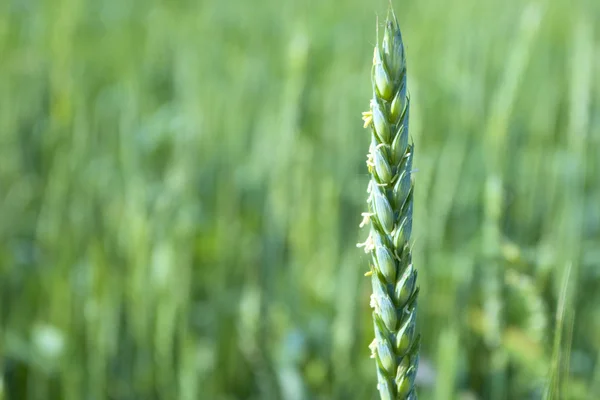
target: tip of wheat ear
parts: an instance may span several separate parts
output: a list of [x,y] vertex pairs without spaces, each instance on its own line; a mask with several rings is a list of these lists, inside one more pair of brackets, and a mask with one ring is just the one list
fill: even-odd
[[406,65],[404,48],[397,18],[390,5],[381,42],[378,31],[371,72],[372,92],[369,111],[363,113],[364,126],[370,130],[371,140],[367,157],[367,168],[370,174],[368,189],[368,212],[363,214],[362,227],[368,227],[369,233],[366,241],[358,245],[371,255],[370,271],[365,274],[371,278],[373,292],[370,300],[374,325],[375,338],[370,347],[376,366],[379,393],[382,400],[416,399],[415,384],[420,340],[415,328],[418,289],[416,285],[417,272],[412,263],[411,246],[413,195],[412,165],[414,146],[410,143],[408,134],[410,101],[406,88]]

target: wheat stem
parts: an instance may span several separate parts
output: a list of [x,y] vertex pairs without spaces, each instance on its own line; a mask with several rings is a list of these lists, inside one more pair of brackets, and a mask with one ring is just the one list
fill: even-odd
[[372,355],[376,362],[380,399],[416,399],[414,384],[418,364],[419,338],[415,331],[416,305],[418,290],[416,283],[417,273],[412,263],[410,240],[412,225],[413,193],[413,181],[411,175],[414,145],[409,143],[408,130],[410,100],[406,88],[406,64],[403,43],[397,19],[390,7],[381,44],[378,37],[374,53],[372,72],[373,97],[370,103],[370,111],[363,113],[363,120],[371,132],[371,143],[367,160],[367,164],[371,177],[368,187],[368,213],[363,214],[365,218],[360,226],[369,226],[370,231],[366,243],[360,244],[372,257],[370,272],[373,290],[371,297],[375,335],[375,339],[371,345]]

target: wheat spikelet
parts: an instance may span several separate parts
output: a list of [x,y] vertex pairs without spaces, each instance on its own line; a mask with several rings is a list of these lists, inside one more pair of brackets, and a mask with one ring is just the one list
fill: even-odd
[[376,361],[378,388],[382,399],[416,399],[414,384],[418,363],[419,337],[415,334],[416,303],[418,292],[416,285],[417,272],[412,264],[410,241],[412,227],[413,187],[411,173],[414,145],[409,143],[408,130],[410,100],[406,88],[406,66],[404,49],[397,19],[392,9],[386,19],[384,36],[380,46],[379,33],[374,53],[372,75],[373,96],[370,105],[370,111],[363,113],[364,126],[371,129],[371,141],[367,162],[371,178],[368,187],[368,200],[369,212],[363,214],[364,219],[360,226],[370,225],[370,233],[365,243],[360,244],[372,257],[371,270],[366,274],[371,276],[373,291],[371,298],[374,324],[375,338],[371,346],[372,356]]

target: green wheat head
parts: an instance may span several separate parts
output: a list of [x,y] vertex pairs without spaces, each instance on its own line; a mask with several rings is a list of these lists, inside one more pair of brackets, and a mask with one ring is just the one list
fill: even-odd
[[360,227],[370,225],[370,233],[365,243],[360,244],[372,257],[371,267],[367,275],[371,276],[373,292],[371,298],[374,324],[375,338],[371,346],[372,356],[376,361],[379,393],[382,399],[416,399],[414,384],[418,363],[419,338],[415,332],[417,290],[416,283],[417,273],[412,264],[410,237],[412,228],[413,186],[411,175],[414,145],[409,142],[408,132],[409,112],[409,98],[406,85],[406,63],[401,34],[396,16],[392,9],[386,19],[384,36],[380,46],[378,36],[373,58],[372,77],[373,95],[370,105],[370,111],[363,113],[364,126],[371,129],[371,142],[367,159],[367,164],[371,177],[368,187],[368,212],[363,214],[364,219]]

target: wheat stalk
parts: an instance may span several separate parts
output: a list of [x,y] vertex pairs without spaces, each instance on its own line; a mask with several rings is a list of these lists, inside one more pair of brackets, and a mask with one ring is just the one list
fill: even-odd
[[419,338],[415,333],[416,303],[418,292],[416,285],[417,272],[412,264],[410,241],[412,227],[413,185],[411,174],[414,144],[409,143],[408,130],[410,100],[406,88],[406,63],[402,38],[396,16],[390,6],[386,21],[383,39],[380,46],[378,33],[374,54],[372,72],[373,97],[370,103],[370,111],[363,113],[364,126],[371,129],[371,142],[367,160],[367,164],[371,177],[368,187],[368,212],[363,214],[364,218],[361,227],[369,225],[370,231],[366,242],[360,244],[372,257],[370,271],[366,274],[371,277],[373,290],[370,303],[373,310],[375,338],[371,346],[372,356],[376,361],[378,384],[381,399],[416,399],[414,384],[418,364]]

